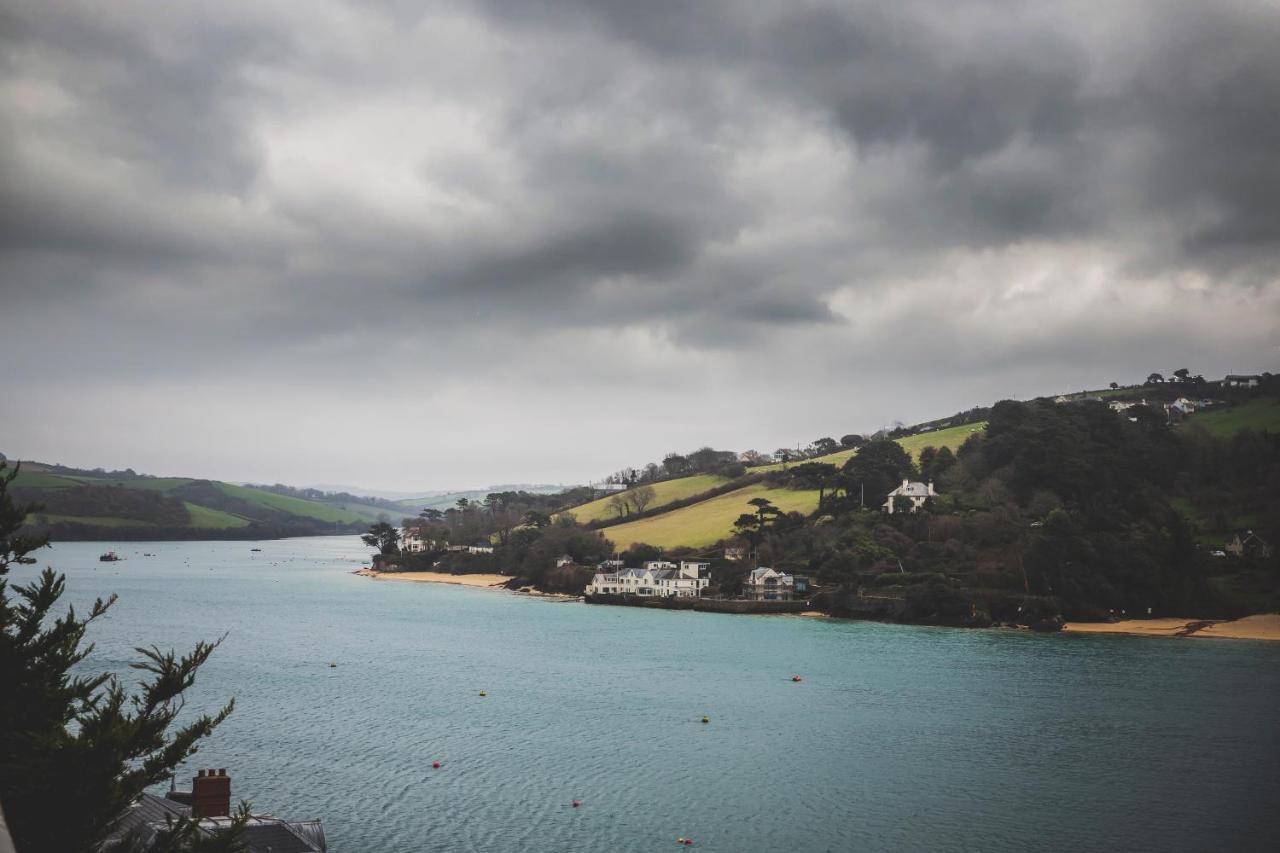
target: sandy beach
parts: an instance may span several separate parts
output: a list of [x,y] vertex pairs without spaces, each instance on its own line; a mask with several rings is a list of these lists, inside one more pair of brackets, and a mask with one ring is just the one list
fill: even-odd
[[1180,618],[1170,618],[1124,620],[1111,623],[1068,623],[1063,630],[1078,633],[1101,634],[1123,634],[1149,636],[1267,640],[1280,640],[1280,614],[1262,614],[1235,620],[1203,620]]
[[376,572],[368,568],[358,570],[354,574],[379,579],[438,583],[489,588],[501,586],[511,579],[509,576],[494,574],[463,574],[459,575],[437,572]]
[[377,579],[450,584],[481,588],[497,588],[530,596],[560,600],[578,600],[581,596],[539,591],[528,586],[517,589],[509,589],[504,585],[511,580],[511,576],[496,574],[465,574],[459,575],[437,572],[377,572],[369,568],[363,568],[353,573],[358,575]]

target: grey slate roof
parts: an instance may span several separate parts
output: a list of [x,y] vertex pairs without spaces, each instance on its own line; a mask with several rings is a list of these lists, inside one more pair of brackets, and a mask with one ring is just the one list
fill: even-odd
[[251,853],[268,853],[312,853],[319,849],[293,831],[289,825],[283,822],[247,826],[244,836],[246,846]]
[[[289,822],[265,815],[257,815],[251,818],[243,836],[246,853],[326,853],[327,844],[320,821]],[[163,830],[170,821],[190,814],[190,806],[145,793],[127,811],[112,834],[113,839],[120,839],[131,832],[153,833]],[[202,820],[202,829],[209,834],[216,832],[220,824],[226,824],[228,818]]]

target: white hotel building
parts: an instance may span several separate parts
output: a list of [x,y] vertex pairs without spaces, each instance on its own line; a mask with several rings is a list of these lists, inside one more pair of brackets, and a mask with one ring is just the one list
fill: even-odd
[[710,582],[709,562],[682,560],[678,563],[658,560],[646,562],[642,568],[621,568],[614,571],[597,572],[585,591],[587,595],[604,594],[627,594],[649,597],[699,597]]

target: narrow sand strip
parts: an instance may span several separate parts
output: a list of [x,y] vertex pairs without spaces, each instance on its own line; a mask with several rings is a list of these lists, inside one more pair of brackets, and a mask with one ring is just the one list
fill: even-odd
[[1280,614],[1263,614],[1246,617],[1238,620],[1215,623],[1191,634],[1194,637],[1213,637],[1239,639],[1272,640],[1280,640]]
[[454,574],[438,572],[376,572],[370,569],[360,569],[355,574],[380,579],[438,583],[487,588],[500,586],[510,580],[509,576],[494,574]]
[[1229,621],[1201,620],[1185,618],[1134,619],[1108,623],[1068,623],[1063,630],[1079,633],[1100,634],[1125,634],[1143,636],[1186,637],[1200,637],[1263,640],[1280,640],[1280,614],[1262,614]]

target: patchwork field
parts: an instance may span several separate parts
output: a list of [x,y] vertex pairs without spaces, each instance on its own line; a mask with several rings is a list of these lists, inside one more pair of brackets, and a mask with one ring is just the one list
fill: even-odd
[[902,438],[897,441],[915,460],[919,459],[920,452],[926,447],[931,446],[938,448],[947,447],[953,451],[957,450],[971,434],[984,431],[986,427],[985,421],[957,426]]
[[1228,436],[1245,429],[1273,432],[1280,432],[1280,400],[1259,398],[1242,405],[1216,410],[1208,410],[1194,415],[1185,423],[1202,426],[1211,433],[1220,436]]
[[[696,475],[653,484],[655,496],[648,508],[652,509],[708,491],[727,482],[726,478],[710,475]],[[617,514],[608,506],[614,494],[591,502],[579,506],[570,510],[580,523],[614,518]]]
[[[275,535],[304,535],[333,531],[336,525],[353,530],[384,517],[397,524],[402,514],[373,505],[304,499],[235,484],[182,477],[117,477],[90,471],[54,472],[41,463],[24,462],[13,485],[22,491],[23,500],[40,503],[45,509],[31,517],[31,522],[66,527],[59,535],[76,535],[75,526],[99,528],[155,529],[163,536],[174,536],[176,531],[233,531],[241,528],[264,527]],[[186,515],[176,510],[180,504]]]
[[193,527],[217,529],[223,529],[249,526],[250,520],[223,511],[202,506],[185,500],[184,504],[190,515],[190,523]]
[[785,512],[811,513],[817,506],[819,492],[768,488],[765,484],[755,484],[667,513],[603,529],[602,533],[621,550],[636,542],[644,542],[666,548],[680,546],[699,547],[708,546],[731,534],[733,525],[740,515],[755,510],[748,502],[753,498],[764,496]]
[[217,486],[226,495],[254,504],[294,515],[326,522],[353,523],[376,519],[378,513],[392,514],[387,511],[358,504],[340,506],[288,496],[223,482],[218,482]]
[[[661,547],[689,546],[698,547],[709,545],[729,535],[737,517],[751,508],[745,504],[750,498],[764,496],[785,511],[813,512],[817,505],[818,492],[771,488],[762,483],[751,486],[651,517],[604,528],[604,534],[622,550],[637,540]],[[899,443],[917,460],[923,447],[947,447],[956,450],[972,434],[985,429],[985,423],[972,423],[899,439]],[[653,509],[704,492],[728,481],[711,475],[698,475],[652,484],[656,494]],[[608,497],[569,510],[583,523],[615,517],[608,509]],[[855,454],[855,450],[844,450],[810,460],[840,466]],[[750,468],[751,473],[762,473],[783,468],[780,463]]]

